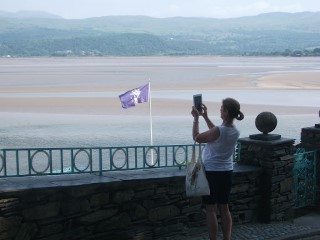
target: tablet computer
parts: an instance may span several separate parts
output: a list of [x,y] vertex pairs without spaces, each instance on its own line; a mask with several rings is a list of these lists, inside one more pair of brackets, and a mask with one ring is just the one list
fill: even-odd
[[194,107],[197,109],[200,114],[201,114],[202,110],[202,94],[195,94],[197,95],[193,95],[193,99]]

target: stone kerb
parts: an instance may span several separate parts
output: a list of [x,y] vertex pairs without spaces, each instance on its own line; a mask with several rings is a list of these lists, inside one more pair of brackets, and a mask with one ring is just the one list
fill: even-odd
[[281,138],[276,140],[267,141],[255,140],[248,138],[242,138],[238,140],[241,144],[241,159],[240,164],[258,166],[262,167],[260,191],[261,197],[259,216],[260,221],[265,222],[276,221],[280,221],[292,219],[293,215],[293,175],[294,153],[294,139]]

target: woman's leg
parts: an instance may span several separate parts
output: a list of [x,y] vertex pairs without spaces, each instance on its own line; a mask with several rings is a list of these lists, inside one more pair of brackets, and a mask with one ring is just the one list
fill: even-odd
[[218,225],[217,216],[217,205],[215,204],[213,205],[206,205],[206,218],[207,226],[210,238],[210,240],[217,240]]
[[223,232],[224,240],[231,240],[232,224],[232,218],[231,213],[230,213],[228,204],[219,204],[218,207],[220,212],[221,218],[221,227]]

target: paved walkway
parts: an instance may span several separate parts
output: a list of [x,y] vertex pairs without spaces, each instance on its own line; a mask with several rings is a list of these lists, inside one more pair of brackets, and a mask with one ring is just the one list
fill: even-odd
[[[296,218],[292,221],[276,222],[268,224],[258,223],[253,224],[249,224],[235,225],[233,228],[232,239],[235,240],[293,240],[297,239],[306,240],[320,240],[320,211],[315,209],[312,213],[310,209],[309,213],[306,213],[302,216]],[[206,227],[190,229],[185,234],[173,238],[169,238],[166,240],[209,240],[209,239]],[[221,231],[220,231],[218,240],[222,240],[223,239]]]

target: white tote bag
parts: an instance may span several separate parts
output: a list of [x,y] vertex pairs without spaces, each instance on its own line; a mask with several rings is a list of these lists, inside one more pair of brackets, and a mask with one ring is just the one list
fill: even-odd
[[208,182],[206,176],[205,171],[202,164],[201,149],[201,145],[199,145],[198,161],[197,159],[196,161],[196,144],[194,144],[193,149],[192,157],[191,161],[187,163],[186,174],[186,195],[187,197],[200,196],[210,195],[210,190]]

